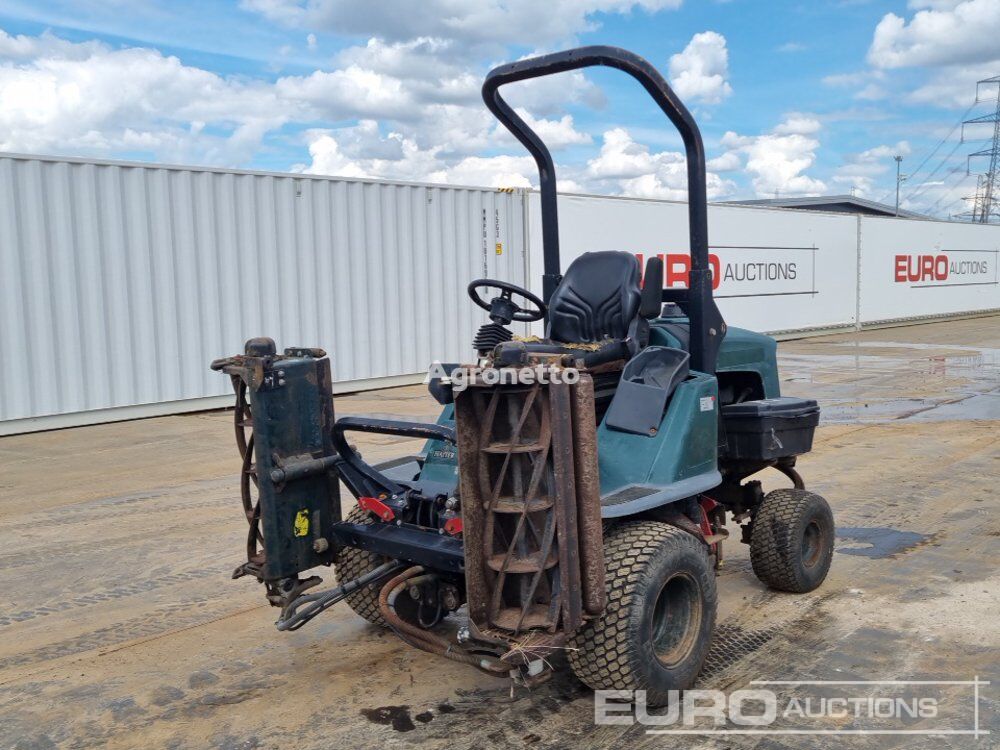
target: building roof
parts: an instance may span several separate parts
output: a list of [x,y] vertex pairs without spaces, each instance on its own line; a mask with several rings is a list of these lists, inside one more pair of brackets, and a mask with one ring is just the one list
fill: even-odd
[[[725,201],[724,203],[740,205],[751,205],[806,210],[823,211],[880,216],[896,216],[896,209],[892,206],[851,195],[833,195],[829,196],[763,199]],[[925,215],[900,208],[898,216],[913,219],[925,219]]]

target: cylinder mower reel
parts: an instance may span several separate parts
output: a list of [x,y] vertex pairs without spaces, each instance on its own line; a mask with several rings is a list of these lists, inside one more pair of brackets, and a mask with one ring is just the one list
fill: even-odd
[[[770,588],[801,594],[822,585],[831,564],[835,523],[827,501],[808,490],[796,467],[797,457],[810,451],[820,412],[815,400],[781,397],[774,339],[726,324],[713,299],[708,250],[704,149],[696,122],[661,75],[644,59],[614,47],[586,47],[502,65],[489,73],[482,89],[486,106],[532,155],[539,168],[544,266],[540,296],[504,280],[477,279],[468,286],[469,297],[489,317],[476,334],[472,364],[445,364],[429,378],[429,392],[444,408],[434,424],[334,415],[330,363],[322,349],[278,349],[270,338],[250,339],[243,353],[211,364],[230,376],[236,394],[235,431],[241,459],[240,492],[248,530],[245,560],[233,574],[260,580],[272,605],[279,607],[278,630],[297,630],[340,600],[373,625],[391,628],[405,643],[494,675],[532,684],[550,676],[554,654],[566,651],[572,672],[591,689],[646,689],[648,704],[657,705],[694,683],[708,654],[717,608],[716,574],[723,561],[727,513],[741,526],[755,575]],[[563,272],[560,262],[555,168],[547,147],[498,92],[506,84],[591,66],[613,67],[636,78],[680,133],[686,149],[691,263],[688,288],[663,288],[663,260],[650,257],[642,274],[636,255],[614,250],[580,254]],[[346,437],[351,432],[425,440],[420,453],[370,465]],[[765,494],[754,475],[771,467],[794,485]],[[508,325],[544,320],[544,337],[516,338]],[[319,591],[320,578],[306,572],[334,565],[338,585]],[[457,634],[439,625],[451,614],[459,618]],[[353,498],[341,505],[341,483]]]

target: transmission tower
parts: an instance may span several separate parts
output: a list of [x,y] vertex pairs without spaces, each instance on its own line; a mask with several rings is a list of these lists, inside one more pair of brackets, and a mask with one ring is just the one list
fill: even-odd
[[995,107],[992,113],[964,121],[962,131],[964,141],[964,126],[971,125],[993,124],[993,133],[991,147],[968,155],[967,170],[970,174],[971,160],[975,157],[988,157],[988,170],[980,176],[973,205],[971,222],[989,223],[993,215],[1000,215],[1000,76],[977,81],[976,101],[989,101],[993,99],[980,99],[980,88],[997,86]]
[[971,210],[949,215],[951,220],[966,220],[974,223],[978,223],[982,220],[984,200],[986,184],[986,175],[980,173],[977,177],[977,182],[975,194],[963,197],[959,200],[965,201],[967,206],[971,206]]

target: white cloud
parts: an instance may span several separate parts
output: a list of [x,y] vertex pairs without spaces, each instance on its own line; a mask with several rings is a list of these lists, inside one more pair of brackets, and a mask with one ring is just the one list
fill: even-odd
[[427,90],[438,88],[464,88],[464,98],[470,100],[478,96],[478,81],[472,77],[468,63],[457,53],[455,44],[451,41],[428,37],[418,37],[404,41],[387,42],[383,39],[372,37],[362,46],[349,47],[339,53],[336,60],[340,67],[353,67],[372,71],[417,85]]
[[[497,143],[496,122],[480,101],[480,77],[449,58],[449,43],[424,38],[391,45],[376,39],[341,53],[337,69],[283,77],[274,82],[223,77],[147,48],[116,49],[98,42],[71,43],[49,34],[15,37],[0,31],[0,148],[13,151],[101,155],[140,151],[160,160],[237,166],[250,162],[267,134],[291,122],[351,123],[360,120],[377,120],[423,153],[433,148],[440,157],[453,160],[474,154]],[[553,148],[590,143],[590,136],[577,130],[565,109],[567,100],[597,102],[592,85],[581,76],[567,76],[544,87],[521,87],[521,100],[543,99],[561,114],[548,118],[522,111]],[[407,169],[406,178],[427,179]]]
[[526,156],[498,155],[489,157],[471,156],[436,172],[431,172],[427,178],[431,181],[474,186],[483,185],[491,187],[531,187],[532,181],[527,175],[533,175],[536,168],[533,158]]
[[[622,128],[615,128],[604,133],[602,146],[599,155],[589,161],[582,175],[587,178],[594,192],[605,192],[609,185],[613,192],[626,196],[681,200],[686,199],[687,193],[686,161],[683,153],[672,151],[651,152],[647,146],[634,141],[628,131]],[[718,198],[733,193],[736,187],[731,181],[722,179],[712,171],[706,175],[708,198]]]
[[867,85],[855,93],[854,98],[866,101],[876,101],[887,98],[888,94],[885,88],[876,83],[872,83]]
[[1000,60],[1000,3],[995,0],[966,0],[962,2],[923,2],[910,4],[920,10],[908,21],[892,13],[885,15],[876,27],[868,56],[869,63],[880,68],[890,68],[978,63]]
[[[176,58],[142,48],[113,49],[97,42],[75,44],[44,34],[38,37],[11,37],[3,33],[0,37],[0,150],[58,153],[102,153],[136,150],[152,150],[159,158],[214,163],[238,163],[248,160],[256,151],[264,134],[289,120],[291,104],[279,102],[274,90],[266,84],[227,79],[210,72],[183,64]],[[211,133],[205,132],[205,122],[214,124]]]
[[[573,115],[565,114],[558,120],[552,120],[541,118],[536,118],[523,108],[519,108],[515,111],[552,151],[570,146],[591,144],[592,140],[590,135],[577,130],[574,125]],[[519,142],[498,122],[493,135],[493,142],[498,145],[503,144],[512,145]]]
[[914,10],[928,9],[941,10],[950,10],[962,4],[965,0],[909,0],[907,7]]
[[[502,186],[527,186],[537,177],[534,163],[481,105],[479,90],[484,56],[470,53],[469,37],[425,35],[393,39],[373,19],[373,30],[381,33],[364,44],[343,50],[333,61],[334,68],[301,75],[285,75],[273,81],[215,74],[148,48],[116,48],[100,42],[70,42],[47,33],[36,36],[12,36],[0,31],[0,149],[33,152],[114,155],[141,153],[161,161],[239,166],[250,163],[265,138],[289,124],[324,122],[343,126],[310,131],[302,138],[311,158],[296,169],[317,173]],[[585,166],[559,166],[561,189],[680,199],[686,196],[685,159],[680,151],[656,151],[636,142],[628,132],[617,128],[604,134],[601,153]],[[588,145],[593,140],[565,110],[570,103],[601,107],[604,97],[579,71],[510,88],[509,100],[553,150]],[[712,31],[696,35],[678,58],[678,90],[703,101],[716,101],[729,93],[725,39]],[[562,0],[557,6],[578,30],[596,10],[623,12],[676,6],[674,1],[589,0],[583,4]],[[733,194],[736,185],[718,173],[740,169],[743,153],[728,153],[711,160],[708,184],[710,198]],[[535,13],[527,2],[485,2],[454,6],[456,29],[478,14]],[[298,5],[276,1],[268,3],[267,13],[297,27],[322,4]],[[310,49],[319,45],[314,31],[304,37]],[[483,151],[508,146],[513,155]],[[426,22],[432,26],[445,22],[438,18]],[[432,0],[443,8],[449,0]]]
[[375,121],[362,121],[358,126],[336,130],[319,130],[308,133],[309,151],[313,161],[308,165],[298,165],[295,169],[306,173],[356,177],[370,177],[498,187],[529,187],[535,168],[533,159],[528,156],[468,156],[452,162],[442,157],[442,147],[421,148],[414,140],[394,132],[382,137]]
[[279,23],[297,27],[329,30],[342,35],[375,36],[394,41],[426,37],[459,40],[464,44],[483,45],[495,47],[500,45],[541,46],[570,39],[579,33],[596,30],[598,24],[590,17],[599,12],[623,14],[638,11],[651,13],[680,6],[681,0],[533,0],[429,0],[416,4],[407,0],[244,0],[242,6]]
[[[338,55],[337,62],[342,68],[349,67],[379,74],[400,83],[412,100],[410,106],[414,108],[425,102],[445,102],[469,105],[482,110],[480,92],[483,76],[479,71],[480,59],[459,46],[455,41],[429,37],[417,37],[411,40],[390,42],[372,37],[364,45],[347,48]],[[548,115],[564,111],[568,104],[578,103],[597,108],[604,105],[604,95],[578,71],[522,82],[503,93],[514,107],[527,107],[539,114]]]
[[24,61],[41,56],[52,56],[64,59],[84,59],[98,52],[104,51],[107,47],[99,42],[94,41],[75,43],[64,40],[46,31],[36,37],[24,35],[11,36],[0,28],[0,60]]
[[410,94],[399,80],[376,72],[354,66],[329,72],[316,71],[306,77],[292,76],[281,78],[275,84],[276,91],[282,99],[307,103],[322,117],[335,120],[341,120],[358,116],[402,119],[414,114],[415,106]]
[[334,136],[328,133],[316,133],[309,144],[309,151],[313,161],[309,166],[297,165],[294,170],[312,174],[316,174],[349,177],[367,177],[372,176],[367,170],[344,153],[340,145]]
[[715,172],[729,172],[739,170],[742,166],[742,160],[737,152],[730,151],[707,161],[707,170]]
[[821,123],[813,117],[798,113],[791,113],[786,116],[784,121],[774,128],[773,133],[780,135],[809,135],[818,132],[821,128]]
[[789,116],[769,133],[756,136],[743,136],[731,131],[724,135],[721,144],[746,156],[746,171],[752,175],[752,186],[759,197],[773,197],[776,191],[781,195],[817,195],[826,191],[826,184],[803,173],[815,163],[815,154],[820,142],[811,136],[818,132],[820,125],[819,121],[804,115],[794,114]]
[[713,31],[707,31],[694,35],[683,51],[672,56],[669,62],[669,73],[672,86],[681,98],[699,100],[708,104],[719,103],[733,92],[726,79],[728,75],[728,53],[725,37]]
[[[912,91],[907,97],[909,101],[921,104],[928,104],[956,108],[964,108],[973,103],[976,92],[976,82],[997,75],[998,63],[966,66],[948,66],[936,72],[924,83]],[[995,101],[996,87],[983,86],[979,92],[982,97],[992,96]]]
[[780,45],[775,49],[779,52],[786,53],[791,53],[800,52],[806,50],[807,48],[805,44],[798,42],[787,42]]
[[[382,135],[375,121],[362,121],[359,125],[335,130],[318,130],[307,133],[312,163],[297,166],[295,170],[309,173],[426,181],[456,184],[501,187],[527,187],[536,183],[536,167],[532,157],[525,155],[467,156],[451,160],[440,146],[423,148],[414,140],[396,132]],[[627,196],[684,200],[687,194],[686,162],[683,153],[670,151],[652,152],[646,146],[636,143],[625,129],[617,128],[604,133],[601,152],[581,170],[557,165],[558,186],[562,191],[608,193]],[[735,193],[735,184],[710,170],[707,176],[709,198],[723,197]],[[719,166],[728,169],[738,167],[738,163]]]
[[885,98],[888,94],[881,84],[887,78],[883,70],[867,70],[857,72],[827,75],[821,80],[824,84],[832,87],[854,89],[853,98],[868,101],[872,101]]
[[876,184],[881,178],[883,182],[889,172],[893,171],[891,185],[885,186],[881,192],[885,193],[885,187],[894,188],[895,168],[894,155],[907,156],[912,152],[908,141],[901,141],[893,145],[879,145],[858,153],[848,154],[845,158],[845,163],[835,170],[832,180],[848,192],[852,187],[859,196],[872,198]]
[[423,149],[413,140],[395,131],[383,136],[376,121],[366,120],[355,126],[332,130],[313,130],[306,134],[309,151],[312,161],[309,165],[296,165],[293,170],[309,173],[338,176],[387,178],[407,180],[426,180],[430,171],[440,169],[442,162],[438,156],[438,148]]

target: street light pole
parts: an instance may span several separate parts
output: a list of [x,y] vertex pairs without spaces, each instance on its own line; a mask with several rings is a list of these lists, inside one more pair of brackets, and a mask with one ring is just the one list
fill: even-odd
[[895,215],[899,217],[900,189],[900,185],[905,176],[900,175],[900,169],[902,158],[901,154],[894,157],[897,165],[896,170],[896,190],[895,211]]

